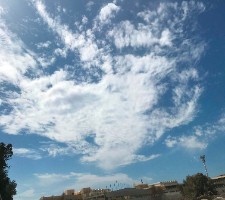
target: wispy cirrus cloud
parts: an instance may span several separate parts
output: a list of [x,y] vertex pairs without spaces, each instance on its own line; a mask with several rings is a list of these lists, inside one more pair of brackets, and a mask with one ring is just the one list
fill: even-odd
[[213,123],[207,123],[202,125],[196,126],[194,126],[191,130],[192,134],[184,133],[182,135],[178,136],[173,136],[169,135],[165,140],[165,143],[167,147],[171,148],[176,147],[183,148],[187,150],[205,150],[210,143],[210,141],[211,141],[223,133],[225,129],[225,121],[224,114],[222,114],[219,118],[218,120]]
[[35,3],[38,13],[51,29],[58,34],[61,39],[61,40],[65,45],[67,49],[69,49],[73,51],[77,51],[79,52],[81,61],[87,62],[90,61],[97,61],[95,59],[98,54],[100,54],[100,51],[96,43],[92,39],[92,35],[93,37],[91,30],[89,30],[85,35],[85,32],[80,33],[78,32],[73,32],[69,30],[68,26],[64,25],[57,21],[57,19],[51,18],[49,14],[46,10],[45,5],[40,1],[36,1]]
[[26,70],[37,67],[36,66],[36,62],[34,57],[30,51],[29,50],[25,51],[26,47],[25,46],[20,39],[15,36],[8,28],[5,23],[4,20],[0,20],[0,41],[2,48],[1,46],[0,53],[0,66],[1,64],[0,73],[0,81],[1,83],[5,81],[9,82],[15,85],[18,85],[21,79],[22,80],[23,78],[23,74],[25,74]]
[[217,127],[220,131],[224,131],[225,129],[225,113],[223,113],[220,118],[218,122]]
[[22,199],[28,199],[36,197],[35,196],[35,191],[32,187],[31,189],[29,189],[25,191],[24,190],[21,194],[20,192],[20,197],[24,198]]
[[80,173],[72,172],[68,174],[59,174],[51,173],[53,174],[48,173],[42,174],[34,174],[38,180],[39,185],[47,185],[48,187],[55,186],[58,184],[62,185],[62,183],[68,187],[66,188],[74,188],[75,184],[76,185],[76,189],[79,190],[86,187],[96,188],[106,188],[106,185],[109,189],[110,188],[110,184],[113,189],[113,184],[117,183],[122,183],[124,184],[119,186],[122,187],[127,187],[128,185],[132,185],[135,183],[139,182],[139,180],[137,180],[130,178],[127,174],[119,173],[108,175],[104,175],[102,176],[94,174],[84,173]]
[[128,21],[124,21],[119,24],[119,25],[109,32],[109,36],[113,38],[114,40],[115,46],[120,49],[126,47],[145,47],[152,46],[156,44],[158,44],[164,46],[168,46],[172,45],[171,40],[171,32],[166,28],[158,35],[160,36],[154,36],[154,34],[151,28],[140,23],[136,29],[135,25]]
[[198,149],[202,150],[206,148],[207,147],[207,143],[203,141],[200,140],[197,136],[193,135],[191,136],[182,136],[177,138],[173,137],[169,137],[165,140],[165,144],[169,147],[172,148],[170,147],[178,146],[183,147],[183,148],[191,150]]
[[5,12],[4,8],[0,6],[0,15],[4,14]]
[[51,41],[45,41],[47,42],[43,42],[39,43],[36,45],[38,49],[44,48],[48,48],[51,44]]
[[30,158],[28,159],[38,160],[42,158],[41,154],[37,151],[32,149],[24,148],[13,148],[14,155],[19,157]]
[[[183,26],[188,17],[202,12],[202,4],[193,2],[177,4],[165,3],[159,4],[156,12],[149,10],[143,11],[151,14],[145,18],[143,12],[137,15],[142,19],[136,23],[126,20],[114,25],[112,17],[121,10],[114,4],[108,4],[103,7],[95,19],[110,19],[111,26],[107,26],[108,30],[103,32],[94,30],[94,27],[85,28],[80,21],[76,23],[80,25],[76,30],[72,30],[60,21],[58,16],[51,15],[42,1],[35,1],[33,4],[38,14],[51,31],[60,38],[60,42],[64,45],[63,49],[55,49],[55,55],[64,55],[65,60],[69,50],[77,59],[70,70],[67,65],[63,65],[60,70],[56,69],[46,75],[45,68],[40,68],[37,73],[34,72],[32,78],[25,74],[28,68],[41,64],[41,60],[35,59],[23,49],[22,41],[18,45],[20,59],[25,59],[18,86],[19,92],[15,90],[15,97],[9,96],[6,101],[10,103],[12,109],[6,114],[2,114],[0,123],[8,133],[17,134],[23,129],[69,145],[63,150],[55,146],[43,149],[53,156],[60,154],[67,154],[67,148],[73,148],[72,153],[80,154],[82,162],[93,162],[100,167],[107,170],[137,162],[155,159],[161,154],[140,155],[136,152],[146,145],[153,145],[167,130],[190,123],[196,116],[198,109],[198,101],[203,89],[199,82],[199,76],[196,67],[189,64],[196,62],[201,56],[204,49],[204,42],[196,40],[187,39],[184,33]],[[75,72],[78,68],[82,71],[83,80],[79,81]],[[8,64],[14,71],[18,65]],[[13,79],[7,78],[8,83],[13,83]],[[16,47],[11,44],[9,52]],[[7,35],[4,29],[2,29],[3,34]],[[170,18],[171,24],[167,23]],[[42,44],[43,48],[47,44]]]

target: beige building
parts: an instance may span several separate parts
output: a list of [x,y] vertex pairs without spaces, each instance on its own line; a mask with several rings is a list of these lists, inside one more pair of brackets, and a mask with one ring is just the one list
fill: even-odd
[[168,181],[160,182],[152,184],[143,184],[135,185],[135,188],[140,189],[149,189],[151,192],[153,197],[161,196],[161,199],[172,200],[177,200],[181,198],[180,185],[177,181],[173,180],[175,181]]
[[89,197],[89,195],[91,191],[91,188],[89,187],[87,188],[85,188],[81,189],[80,193],[82,197],[82,199],[90,198]]
[[152,184],[140,184],[133,186],[137,189],[152,189],[154,188],[159,191],[160,190],[164,193],[168,193],[177,192],[181,190],[179,188],[180,184],[176,181],[166,181],[164,182],[160,182]]
[[80,190],[82,191],[77,192],[76,193],[74,189],[72,189],[64,191],[64,193],[63,194],[58,196],[43,197],[39,200],[84,200],[93,199],[104,200],[105,198],[105,194],[111,191],[108,189],[91,189],[89,186],[88,188],[84,188]]
[[167,181],[161,182],[154,184],[156,187],[160,187],[162,188],[164,193],[171,193],[180,191],[179,186],[180,188],[180,184],[175,180],[173,181]]
[[216,186],[216,191],[217,189],[218,194],[225,194],[225,174],[224,174],[222,175],[221,175],[211,178]]
[[45,197],[41,197],[40,200],[83,200],[81,195],[80,192],[76,193],[74,189],[72,189],[64,191],[64,193],[62,195],[56,196]]
[[134,185],[134,188],[139,189],[148,189],[149,187],[149,185],[147,184],[142,184],[144,183],[140,184]]

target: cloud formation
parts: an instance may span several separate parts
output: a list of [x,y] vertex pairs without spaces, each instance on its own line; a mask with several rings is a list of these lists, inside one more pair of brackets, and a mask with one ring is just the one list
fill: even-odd
[[[169,129],[187,124],[193,120],[198,110],[198,101],[203,89],[199,82],[199,77],[196,66],[191,65],[200,58],[204,49],[204,45],[202,41],[188,39],[183,27],[190,15],[195,15],[203,11],[203,4],[192,1],[188,3],[160,3],[156,11],[147,10],[138,14],[140,20],[136,25],[133,21],[124,20],[117,24],[113,24],[112,18],[121,11],[119,7],[111,3],[102,8],[95,19],[103,23],[111,23],[106,32],[102,33],[94,27],[85,28],[81,22],[77,22],[78,28],[73,30],[59,20],[59,16],[54,17],[49,13],[42,1],[35,1],[33,5],[37,13],[52,32],[58,37],[64,49],[55,49],[55,55],[62,55],[66,58],[68,52],[72,53],[77,59],[72,69],[66,65],[54,70],[49,74],[45,73],[44,63],[25,47],[23,43],[14,37],[3,24],[0,33],[1,42],[9,47],[0,49],[0,55],[3,60],[0,74],[3,80],[17,88],[0,102],[7,104],[10,108],[7,113],[1,112],[0,123],[6,133],[15,134],[25,131],[41,135],[55,141],[64,143],[76,153],[81,155],[81,162],[94,162],[98,166],[107,170],[137,162],[150,160],[158,157],[160,153],[145,156],[137,153],[144,145],[153,145]],[[48,149],[49,154],[55,156],[57,152],[66,153],[66,151]],[[84,71],[82,80],[78,80],[75,71]],[[51,43],[43,43],[38,45],[39,48],[48,48]],[[11,57],[10,61],[3,58],[7,54]],[[2,89],[5,95],[8,89]],[[167,140],[170,147],[173,142]],[[8,73],[9,68],[13,73]],[[19,151],[20,155],[25,152]],[[190,138],[195,142],[195,138]],[[170,19],[170,23],[166,22]]]
[[38,160],[42,158],[42,157],[39,152],[36,151],[32,149],[22,148],[13,148],[14,155],[19,157],[30,158],[28,159]]
[[206,148],[207,146],[207,145],[204,141],[200,141],[197,137],[197,136],[192,135],[194,136],[182,136],[177,138],[169,137],[165,140],[166,145],[171,148],[171,147],[178,146],[183,147],[183,148],[191,150],[196,149],[200,149],[202,150]]
[[196,126],[194,126],[191,130],[192,134],[186,133],[182,133],[182,135],[178,136],[173,136],[169,135],[165,140],[165,143],[167,147],[171,148],[175,147],[182,148],[193,151],[197,150],[197,151],[201,150],[205,150],[212,140],[213,140],[224,132],[225,128],[225,121],[224,114],[223,114],[213,123],[207,123],[202,125]]
[[105,24],[110,22],[111,18],[112,18],[116,15],[113,14],[116,13],[121,9],[118,6],[113,3],[108,3],[106,6],[102,7],[99,13],[98,18],[101,24]]

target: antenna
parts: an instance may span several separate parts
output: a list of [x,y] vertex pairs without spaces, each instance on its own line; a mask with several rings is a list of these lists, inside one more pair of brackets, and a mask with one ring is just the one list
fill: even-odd
[[201,155],[200,158],[202,161],[203,165],[205,169],[206,175],[208,178],[208,173],[206,165],[205,155]]

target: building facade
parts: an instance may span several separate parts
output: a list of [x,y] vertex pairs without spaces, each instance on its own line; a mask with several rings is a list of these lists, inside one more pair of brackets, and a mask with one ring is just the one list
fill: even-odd
[[213,182],[215,185],[216,189],[218,193],[219,194],[224,195],[225,193],[225,174],[224,174],[222,175],[221,175],[211,178]]
[[63,191],[65,192],[61,195],[57,196],[43,197],[41,197],[40,200],[83,200],[82,197],[82,196],[79,191],[77,194],[74,189],[70,189],[70,190]]

